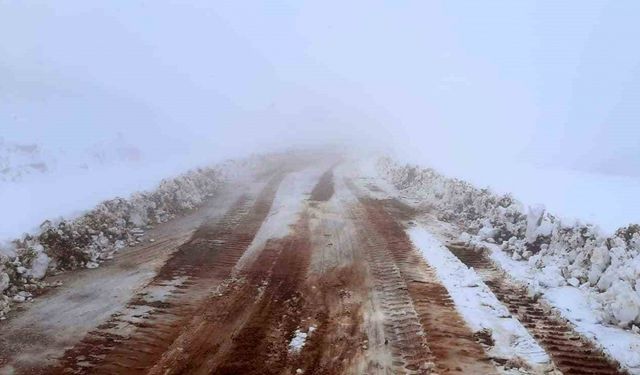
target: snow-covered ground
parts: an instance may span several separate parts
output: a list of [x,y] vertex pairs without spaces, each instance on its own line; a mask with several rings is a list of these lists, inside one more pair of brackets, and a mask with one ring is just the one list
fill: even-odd
[[0,206],[3,210],[0,214],[0,241],[13,239],[25,233],[32,232],[45,220],[59,217],[72,218],[103,201],[117,196],[126,197],[137,191],[150,190],[159,184],[162,179],[179,174],[198,165],[179,158],[151,158],[141,152],[137,147],[119,135],[79,150],[63,150],[35,144],[22,144],[0,139]]

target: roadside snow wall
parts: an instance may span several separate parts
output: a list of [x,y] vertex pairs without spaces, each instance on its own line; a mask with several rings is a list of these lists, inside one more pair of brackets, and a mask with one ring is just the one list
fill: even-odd
[[129,199],[117,198],[106,201],[74,220],[44,221],[38,234],[26,234],[21,238],[4,245],[3,253],[8,255],[0,255],[0,318],[9,311],[11,302],[23,302],[31,298],[34,291],[47,284],[40,281],[48,272],[97,267],[101,261],[112,258],[115,253],[126,246],[132,246],[141,242],[140,238],[148,226],[165,222],[178,215],[184,214],[200,206],[219,189],[225,178],[221,166],[194,170],[172,179],[163,180],[155,191],[135,193]]
[[640,323],[640,225],[634,224],[620,229],[612,236],[605,236],[593,225],[578,223],[564,223],[558,218],[545,211],[543,206],[529,207],[526,212],[523,206],[510,195],[497,195],[486,189],[480,189],[462,180],[446,177],[431,169],[398,164],[388,158],[381,158],[377,164],[378,173],[402,192],[418,199],[440,219],[457,225],[480,240],[497,243],[516,260],[527,261],[530,267],[538,268],[547,277],[541,282],[542,286],[555,286],[570,285],[588,290],[593,297],[594,308],[600,311],[603,322],[637,330]]

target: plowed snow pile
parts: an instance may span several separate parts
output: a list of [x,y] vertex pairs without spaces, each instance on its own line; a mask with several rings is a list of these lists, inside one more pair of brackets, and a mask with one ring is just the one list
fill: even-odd
[[529,207],[526,211],[522,204],[509,195],[497,195],[486,189],[479,189],[464,181],[443,176],[433,170],[396,164],[391,159],[383,158],[377,162],[378,172],[398,189],[410,197],[417,199],[441,220],[456,224],[465,232],[461,239],[465,242],[476,242],[484,241],[497,244],[514,260],[525,262],[535,273],[535,285],[529,285],[534,292],[547,288],[570,285],[588,293],[592,309],[603,323],[611,324],[640,333],[640,317],[640,225],[634,224],[619,229],[611,236],[603,235],[594,225],[571,222],[564,222],[541,207]]

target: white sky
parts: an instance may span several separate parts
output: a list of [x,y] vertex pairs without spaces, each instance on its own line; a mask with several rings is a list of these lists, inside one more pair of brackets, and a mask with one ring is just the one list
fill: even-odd
[[391,148],[407,159],[423,161],[465,177],[484,176],[476,181],[489,184],[497,171],[510,170],[513,163],[640,178],[640,47],[639,1],[311,1],[225,2],[203,1],[59,1],[55,2],[0,0],[0,136],[17,141],[33,141],[61,148],[80,148],[122,132],[130,142],[139,144],[147,155],[163,157],[186,152],[200,155],[233,155],[285,145],[337,141]]

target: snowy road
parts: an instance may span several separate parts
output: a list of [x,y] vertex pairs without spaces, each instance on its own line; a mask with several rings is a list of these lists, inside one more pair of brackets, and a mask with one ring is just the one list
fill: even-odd
[[272,170],[254,182],[217,196],[207,207],[190,216],[153,229],[154,243],[124,251],[97,271],[68,275],[62,288],[41,297],[18,316],[5,322],[0,333],[0,373],[53,374],[531,374],[622,374],[617,365],[566,323],[547,313],[543,306],[509,281],[483,255],[462,247],[451,247],[451,251],[429,233],[435,229],[415,222],[419,212],[384,192],[382,182],[363,178],[357,166],[346,162],[334,167],[335,160],[325,160],[307,168]]

